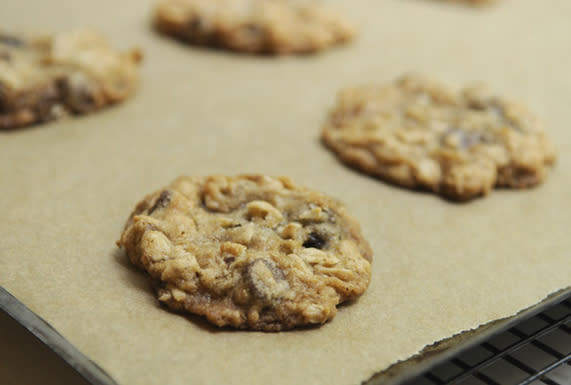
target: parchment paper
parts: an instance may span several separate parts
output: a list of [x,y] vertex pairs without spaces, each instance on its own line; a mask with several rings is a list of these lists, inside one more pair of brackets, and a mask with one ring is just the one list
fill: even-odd
[[[357,384],[396,361],[405,359],[433,342],[493,320],[514,314],[571,283],[571,172],[569,114],[571,95],[571,1],[506,0],[496,6],[478,9],[424,0],[367,0],[337,3],[360,27],[360,37],[352,44],[317,56],[278,58],[251,57],[189,47],[157,35],[149,28],[149,0],[49,0],[1,0],[0,27],[13,31],[65,31],[80,26],[93,26],[112,38],[116,47],[140,46],[146,53],[137,97],[125,104],[91,116],[0,134],[0,283],[123,384],[243,383],[254,384]],[[326,192],[344,201],[359,221],[375,252],[371,287],[358,302],[340,308],[336,319],[320,328],[275,334],[215,330],[196,318],[173,314],[159,307],[143,273],[131,268],[114,244],[134,204],[147,193],[163,186],[180,174],[237,174],[245,171],[290,176],[300,184]],[[346,168],[318,142],[319,129],[340,87],[359,83],[389,81],[409,70],[421,71],[456,86],[480,79],[500,92],[527,103],[544,120],[560,152],[558,164],[543,186],[527,191],[499,191],[468,204],[453,204],[427,193],[418,193],[394,187]]]

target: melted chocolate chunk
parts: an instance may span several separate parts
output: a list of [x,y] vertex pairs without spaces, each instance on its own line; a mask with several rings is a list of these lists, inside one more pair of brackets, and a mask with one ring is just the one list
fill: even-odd
[[318,233],[314,232],[311,232],[308,236],[308,237],[305,241],[302,246],[306,248],[311,248],[322,249],[326,246],[327,242],[327,241],[323,236]]
[[154,211],[158,209],[167,207],[169,205],[171,198],[172,194],[169,190],[165,190],[163,191],[162,191],[159,197],[156,201],[154,205],[150,208],[148,214],[151,215]]
[[252,23],[247,23],[249,24],[244,24],[240,26],[238,30],[241,35],[242,36],[248,39],[256,39],[260,36],[264,34],[265,30],[260,26]]
[[54,85],[50,85],[41,92],[37,96],[34,109],[39,117],[40,121],[48,121],[54,119],[54,116],[52,110],[54,106],[59,102],[60,96],[58,88]]
[[[259,268],[266,269],[270,272],[274,282],[285,281],[285,276],[283,272],[273,261],[259,258],[251,262],[247,267],[245,272],[245,276],[254,296],[266,302],[279,295],[279,293],[276,288],[268,281],[267,277],[258,274]],[[264,265],[262,267],[258,264]]]
[[25,45],[24,41],[20,39],[13,36],[0,34],[0,44],[2,44],[14,47],[19,47]]
[[245,27],[245,29],[248,33],[256,35],[261,34],[263,31],[263,29],[259,26],[255,24],[247,24]]
[[466,149],[480,143],[489,142],[489,138],[479,132],[470,131],[466,131],[456,128],[452,128],[443,134],[441,138],[441,144],[446,145],[447,138],[455,136],[458,140],[459,148]]
[[56,82],[67,107],[73,112],[78,114],[87,113],[96,109],[97,107],[96,102],[87,82],[79,81],[74,81],[70,78],[59,78]]
[[2,82],[0,82],[0,113],[2,113],[7,112],[8,108],[7,108],[6,96],[7,90],[6,92],[7,87],[2,84]]
[[77,88],[72,91],[69,99],[69,103],[73,110],[78,113],[86,113],[93,110],[95,107],[95,101],[88,89],[82,88]]
[[206,25],[205,21],[200,17],[196,16],[197,17],[192,18],[189,23],[188,25],[190,30],[193,31],[201,31]]

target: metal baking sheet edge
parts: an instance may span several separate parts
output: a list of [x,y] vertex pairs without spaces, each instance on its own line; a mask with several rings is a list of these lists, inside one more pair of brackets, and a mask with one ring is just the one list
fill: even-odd
[[0,309],[7,313],[11,317],[25,328],[66,362],[87,381],[94,385],[118,385],[102,368],[88,358],[77,349],[61,335],[48,323],[33,312],[0,285]]
[[[426,371],[456,355],[483,342],[492,336],[508,329],[520,322],[541,312],[571,295],[571,286],[549,296],[543,301],[508,318],[497,320],[473,330],[462,333],[429,346],[417,355],[393,365],[387,369],[380,372],[362,383],[366,385],[398,385]],[[101,368],[78,350],[48,323],[29,309],[0,285],[0,308],[60,357],[90,383],[94,385],[118,385],[118,383]]]

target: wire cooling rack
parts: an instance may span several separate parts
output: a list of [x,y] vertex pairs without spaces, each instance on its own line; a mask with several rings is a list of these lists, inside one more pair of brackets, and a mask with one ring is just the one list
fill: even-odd
[[428,371],[404,383],[404,385],[571,385],[571,294],[560,302],[524,321],[466,351],[451,358]]

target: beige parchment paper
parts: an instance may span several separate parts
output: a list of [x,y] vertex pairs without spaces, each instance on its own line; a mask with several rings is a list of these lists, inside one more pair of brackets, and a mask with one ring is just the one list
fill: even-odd
[[[360,36],[353,44],[315,56],[274,58],[243,56],[186,46],[155,34],[149,27],[150,0],[1,0],[0,27],[10,31],[64,31],[83,26],[95,27],[113,40],[115,47],[140,46],[146,54],[138,94],[130,102],[91,116],[0,134],[0,284],[49,322],[83,352],[109,372],[120,384],[357,384],[396,361],[408,358],[426,345],[490,321],[515,314],[571,283],[571,132],[569,122],[571,91],[571,1],[503,0],[496,6],[478,9],[425,0],[365,0],[335,3],[360,27]],[[180,174],[235,174],[245,172],[288,175],[301,184],[331,194],[344,202],[359,221],[375,252],[371,288],[356,303],[341,307],[335,320],[319,328],[275,334],[214,330],[199,320],[164,311],[157,303],[143,273],[131,268],[114,244],[134,204],[147,193],[160,188]],[[424,72],[456,87],[477,80],[489,83],[499,92],[524,102],[543,118],[561,154],[556,167],[544,185],[528,191],[499,191],[468,204],[453,204],[432,195],[393,187],[344,167],[319,143],[318,132],[339,87],[361,83],[389,81],[409,70]]]

